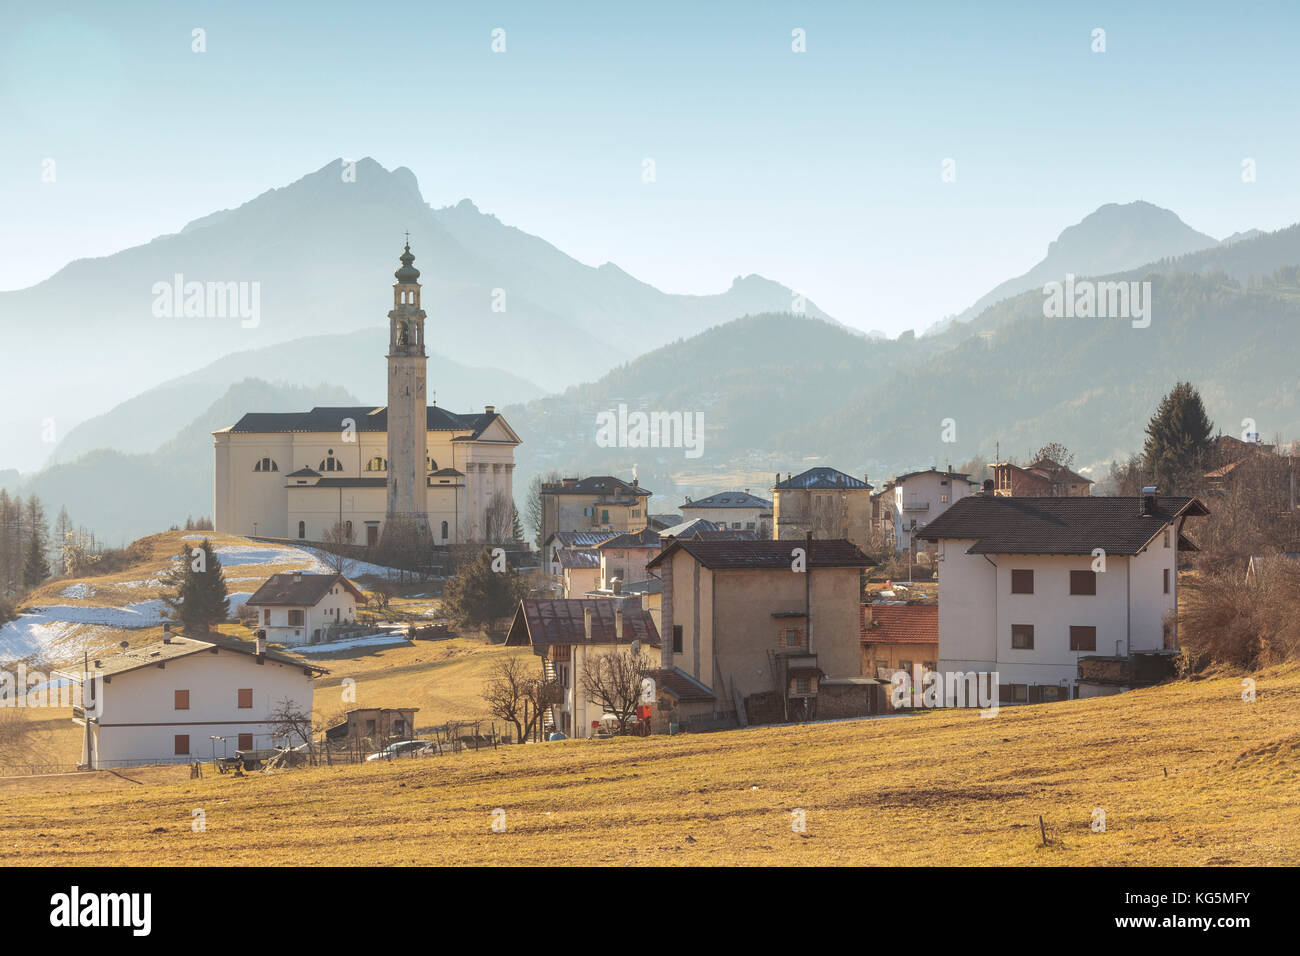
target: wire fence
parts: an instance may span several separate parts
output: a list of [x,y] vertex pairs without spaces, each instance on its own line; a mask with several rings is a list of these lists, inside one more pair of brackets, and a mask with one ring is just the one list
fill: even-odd
[[440,726],[430,727],[413,736],[396,738],[350,737],[331,740],[323,736],[314,738],[311,747],[301,744],[293,748],[275,748],[216,753],[209,757],[194,755],[173,755],[97,761],[94,767],[65,763],[12,763],[0,765],[0,778],[62,774],[91,770],[118,770],[151,766],[207,766],[225,772],[238,766],[242,770],[258,770],[270,765],[283,767],[343,765],[411,758],[468,754],[496,749],[518,742],[514,726],[496,721],[452,721]]

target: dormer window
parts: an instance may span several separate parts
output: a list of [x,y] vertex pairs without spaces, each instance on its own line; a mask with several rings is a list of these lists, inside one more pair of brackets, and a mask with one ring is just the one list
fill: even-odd
[[344,470],[342,463],[334,457],[334,451],[330,449],[326,458],[321,461],[317,470],[321,472],[340,472]]
[[263,457],[255,463],[254,472],[279,472],[278,464],[272,459],[268,457]]
[[388,469],[388,460],[381,456],[374,456],[366,464],[364,469],[368,472],[386,472]]

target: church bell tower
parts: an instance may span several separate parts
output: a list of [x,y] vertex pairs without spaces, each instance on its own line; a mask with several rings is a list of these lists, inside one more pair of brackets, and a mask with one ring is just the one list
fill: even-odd
[[[427,511],[427,358],[424,342],[425,313],[420,306],[419,270],[414,267],[408,239],[395,276],[393,309],[388,314],[390,322],[390,339],[388,355],[387,451],[388,455],[386,516],[384,538],[388,543],[414,545],[427,543],[430,539]],[[399,534],[404,542],[395,541]]]

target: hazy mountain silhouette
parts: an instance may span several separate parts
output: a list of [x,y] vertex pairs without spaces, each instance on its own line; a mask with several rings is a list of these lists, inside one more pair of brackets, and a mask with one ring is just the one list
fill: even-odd
[[[430,350],[467,366],[506,368],[551,390],[592,378],[645,347],[657,345],[758,308],[789,309],[792,291],[752,275],[715,296],[679,296],[660,292],[612,266],[586,267],[546,243],[479,212],[470,202],[434,211],[423,200],[414,174],[402,167],[389,172],[371,158],[357,162],[355,181],[344,181],[342,160],[333,162],[287,186],[270,190],[242,205],[193,220],[179,232],[103,258],[76,260],[32,288],[0,293],[0,329],[11,352],[0,390],[0,431],[13,439],[0,453],[0,466],[31,467],[48,454],[48,424],[59,434],[146,389],[202,368],[221,356],[312,336],[350,332],[384,323],[403,232],[409,230],[423,286]],[[244,282],[247,297],[256,282],[261,304],[256,326],[237,317],[156,317],[154,284],[173,283],[178,274],[185,282]],[[382,354],[352,359],[382,362]]]
[[1046,256],[1026,273],[1001,283],[961,313],[937,323],[925,331],[928,336],[943,331],[954,323],[968,322],[997,302],[1033,288],[1041,289],[1047,281],[1063,281],[1068,272],[1078,276],[1097,276],[1131,269],[1163,259],[1217,246],[1218,241],[1189,227],[1173,212],[1143,201],[1103,205],[1078,223],[1063,230],[1057,239],[1049,244]]
[[[94,449],[109,448],[128,453],[152,452],[194,418],[194,409],[207,408],[237,383],[249,377],[298,386],[332,385],[358,397],[358,404],[386,405],[386,365],[382,359],[387,345],[387,329],[378,327],[345,334],[313,337],[226,356],[194,372],[158,385],[71,429],[51,454],[50,463],[65,462]],[[427,361],[431,399],[453,411],[471,411],[483,404],[503,404],[524,401],[543,395],[541,387],[498,369],[469,367],[432,353]],[[213,426],[219,428],[233,423],[247,411],[272,411],[252,405],[232,410],[232,420]]]

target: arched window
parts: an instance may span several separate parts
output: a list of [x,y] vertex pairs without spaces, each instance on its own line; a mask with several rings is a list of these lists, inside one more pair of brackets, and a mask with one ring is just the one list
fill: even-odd
[[298,521],[298,539],[305,539],[305,521]]
[[321,472],[339,472],[344,470],[342,463],[334,457],[334,451],[330,449],[326,458],[322,460],[317,470]]
[[263,457],[255,463],[254,472],[279,472],[278,464],[272,459],[268,457]]
[[375,456],[366,463],[365,470],[368,472],[386,472],[388,469],[388,463],[387,459],[381,456]]
[[449,526],[447,521],[441,521],[441,532],[442,540],[446,541],[448,537]]

